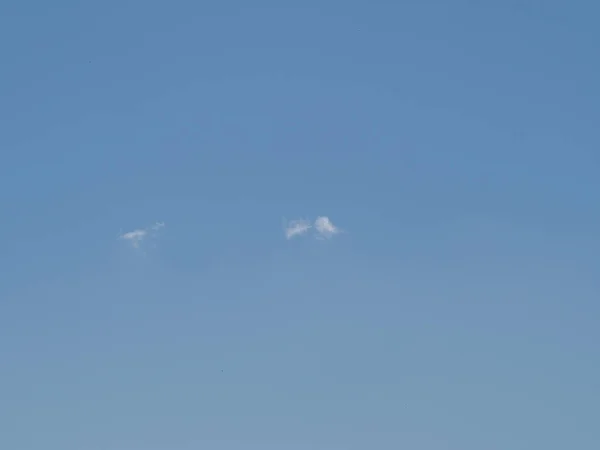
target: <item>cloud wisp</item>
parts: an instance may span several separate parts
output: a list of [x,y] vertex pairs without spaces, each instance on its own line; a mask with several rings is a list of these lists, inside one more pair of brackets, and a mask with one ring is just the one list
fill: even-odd
[[319,216],[315,221],[314,226],[316,230],[319,234],[319,237],[327,239],[331,238],[335,235],[340,233],[340,229],[334,225],[328,217],[324,216]]
[[302,219],[296,219],[298,220],[293,220],[288,223],[284,230],[286,238],[288,240],[299,236],[304,234],[308,232],[312,226],[309,221]]
[[325,216],[319,216],[313,223],[303,219],[299,219],[288,222],[284,231],[287,240],[304,235],[313,230],[317,239],[329,239],[341,232],[339,228],[333,224],[329,218]]
[[119,235],[119,239],[127,241],[133,246],[131,247],[138,249],[141,245],[144,240],[148,238],[153,238],[157,237],[158,233],[161,229],[165,227],[165,222],[156,222],[156,223],[146,228],[138,229],[124,233]]

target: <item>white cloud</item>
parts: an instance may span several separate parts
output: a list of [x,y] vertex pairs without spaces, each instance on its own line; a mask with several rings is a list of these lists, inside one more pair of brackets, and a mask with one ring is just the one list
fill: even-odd
[[293,220],[289,222],[285,228],[285,235],[288,240],[306,233],[312,227],[309,221],[301,219],[297,220]]
[[325,216],[319,216],[314,222],[314,224],[307,220],[301,219],[291,221],[286,224],[285,229],[285,235],[288,240],[308,233],[313,228],[314,233],[318,239],[328,239],[333,237],[333,236],[342,232],[342,230],[333,224],[329,218]]
[[119,238],[130,241],[133,247],[137,248],[142,240],[146,237],[147,233],[147,231],[142,229],[138,229],[133,231],[122,234]]
[[324,216],[320,216],[315,220],[314,225],[316,230],[322,238],[330,238],[339,233],[340,233],[340,229],[334,225],[328,217]]
[[166,226],[164,222],[156,222],[151,228],[152,230],[157,231]]
[[134,248],[139,248],[142,242],[149,237],[156,237],[159,230],[165,226],[164,222],[157,222],[151,226],[143,229],[138,229],[128,232],[124,233],[119,236],[119,239],[125,240],[131,243]]

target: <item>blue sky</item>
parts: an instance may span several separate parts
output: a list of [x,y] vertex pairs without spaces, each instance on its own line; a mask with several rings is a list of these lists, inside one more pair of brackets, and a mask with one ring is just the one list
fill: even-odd
[[[598,448],[600,277],[600,165],[598,57],[600,6],[594,1],[482,2],[427,0],[401,2],[131,1],[7,1],[0,6],[0,437],[0,447],[23,450],[361,449],[476,450]],[[285,226],[306,227],[306,231],[286,239]]]

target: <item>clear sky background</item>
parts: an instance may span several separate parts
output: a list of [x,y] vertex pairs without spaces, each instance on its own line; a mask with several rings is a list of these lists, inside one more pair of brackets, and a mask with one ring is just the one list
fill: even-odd
[[[0,448],[18,450],[345,450],[364,449],[459,450],[592,449],[600,446],[600,164],[599,3],[595,1],[262,1],[3,1],[0,12]],[[289,240],[284,234],[285,220],[313,220],[324,215],[343,231],[319,240],[315,227]],[[147,230],[142,240],[118,239],[136,230]]]

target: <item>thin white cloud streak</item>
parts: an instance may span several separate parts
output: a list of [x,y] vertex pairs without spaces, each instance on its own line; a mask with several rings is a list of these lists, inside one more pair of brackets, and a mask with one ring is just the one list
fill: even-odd
[[151,226],[151,228],[152,230],[157,231],[166,226],[164,222],[158,222]]
[[129,241],[134,248],[139,248],[142,242],[143,241],[150,236],[152,237],[156,237],[159,230],[165,227],[165,222],[157,222],[151,226],[143,229],[138,229],[128,232],[124,233],[119,236],[119,239]]
[[335,235],[340,233],[340,229],[334,225],[328,217],[324,216],[321,216],[316,219],[314,223],[314,227],[321,237],[328,239]]
[[308,232],[311,227],[312,227],[309,221],[301,219],[293,220],[288,223],[284,231],[285,235],[288,240],[293,238],[304,234]]
[[120,236],[121,239],[129,241],[134,248],[138,248],[142,240],[146,237],[147,231],[142,229],[138,229],[133,231],[125,233]]
[[287,240],[307,234],[312,229],[317,239],[329,239],[343,231],[333,224],[331,220],[326,216],[320,216],[312,223],[307,220],[301,219],[293,220],[287,223],[284,231]]

